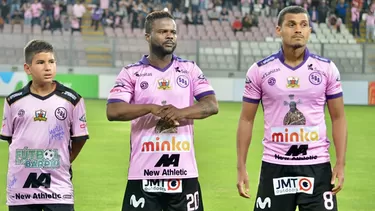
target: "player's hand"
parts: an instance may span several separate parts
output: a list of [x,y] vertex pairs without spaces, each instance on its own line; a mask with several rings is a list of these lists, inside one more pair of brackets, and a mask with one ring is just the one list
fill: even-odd
[[[334,168],[333,167],[331,183],[335,187],[332,189],[332,193],[335,195],[336,194],[343,188],[344,178],[344,165],[340,164],[336,164]],[[338,184],[336,185],[335,186],[336,178],[338,179]]]
[[154,115],[156,116],[160,116],[162,112],[163,108],[163,106],[157,105],[155,104],[151,104],[149,110],[150,108],[150,112]]
[[182,109],[179,109],[172,105],[165,105],[164,107],[163,105],[160,113],[161,113],[160,117],[167,121],[173,122],[175,126],[176,125],[179,125],[179,123],[178,121],[184,118],[184,114],[182,111]]
[[240,196],[244,197],[245,198],[250,198],[249,189],[249,183],[248,174],[245,168],[238,169],[238,175],[237,188]]

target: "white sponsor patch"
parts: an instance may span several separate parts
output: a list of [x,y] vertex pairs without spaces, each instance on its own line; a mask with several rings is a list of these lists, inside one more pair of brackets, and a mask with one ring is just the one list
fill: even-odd
[[142,183],[143,190],[146,192],[154,192],[173,193],[181,193],[182,191],[182,181],[178,179],[158,180],[159,179],[152,180],[154,179],[150,179],[148,180],[143,180]]
[[280,195],[282,195],[300,193],[312,194],[313,193],[314,185],[314,178],[308,177],[284,177],[280,178],[277,178],[273,179],[273,183],[274,191],[275,196]]

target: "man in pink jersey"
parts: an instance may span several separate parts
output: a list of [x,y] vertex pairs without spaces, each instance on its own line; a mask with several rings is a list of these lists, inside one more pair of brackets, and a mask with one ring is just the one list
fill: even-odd
[[54,80],[56,73],[56,62],[52,45],[44,41],[34,40],[27,44],[24,50],[25,60],[24,71],[33,78],[25,87],[9,95],[4,101],[4,114],[0,138],[9,142],[9,158],[7,180],[7,203],[10,211],[74,211],[74,198],[71,165],[89,137],[86,124],[85,107],[84,100],[78,93]]
[[[109,121],[131,121],[131,152],[127,186],[122,207],[122,211],[179,211],[184,210],[193,211],[203,211],[202,197],[198,180],[198,171],[195,157],[193,119],[202,119],[218,113],[218,106],[214,91],[200,69],[195,62],[185,60],[173,55],[176,45],[177,33],[175,21],[168,12],[156,11],[148,15],[145,22],[146,40],[149,44],[150,54],[142,57],[139,62],[124,67],[117,78],[115,84],[108,97],[107,116]],[[199,102],[194,104],[194,98]]]
[[[258,189],[254,207],[255,211],[265,210],[276,211],[294,211],[298,205],[299,211],[320,211],[337,210],[336,193],[341,190],[344,180],[344,172],[347,136],[347,129],[344,111],[343,97],[339,71],[332,61],[310,53],[306,46],[311,30],[307,11],[300,6],[291,6],[283,9],[278,16],[278,25],[275,32],[282,38],[282,47],[280,51],[252,65],[247,73],[241,114],[237,133],[238,177],[237,187],[240,195],[249,199],[249,183],[246,168],[247,154],[251,139],[254,120],[260,100],[263,108],[265,129],[263,141],[264,149]],[[333,140],[336,151],[336,166],[331,170],[329,150],[330,142],[327,137],[324,108],[327,103],[332,122]],[[335,179],[338,178],[338,183],[335,187]]]

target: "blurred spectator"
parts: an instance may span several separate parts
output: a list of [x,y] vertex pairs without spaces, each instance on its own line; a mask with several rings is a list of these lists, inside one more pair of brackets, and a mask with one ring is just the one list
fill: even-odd
[[71,35],[73,35],[73,32],[81,32],[81,28],[80,26],[79,19],[76,17],[74,15],[71,19]]
[[47,16],[44,21],[43,23],[42,30],[42,35],[43,33],[43,32],[47,30],[47,31],[51,31],[51,27],[52,29],[51,24],[52,26],[51,21],[49,16]]
[[258,16],[257,16],[253,14],[254,15],[251,15],[252,28],[253,27],[258,27],[259,19],[258,21]]
[[311,10],[309,12],[310,18],[312,22],[317,23],[319,18],[318,12],[315,7],[314,5]]
[[0,30],[1,34],[3,31],[5,22],[2,16],[1,15],[1,10],[0,12]]
[[178,10],[180,9],[176,8],[175,9],[173,13],[174,18],[177,19],[182,19],[182,13]]
[[318,11],[318,23],[325,23],[328,15],[330,13],[330,9],[326,1],[327,0],[323,0],[320,5],[319,5],[317,9]]
[[199,9],[199,2],[200,4],[199,0],[190,0],[191,2],[191,6],[193,14],[194,13],[198,13]]
[[53,15],[54,19],[58,19],[60,18],[61,10],[62,12],[62,7],[60,5],[58,0],[54,3],[56,4],[53,6]]
[[360,14],[359,5],[357,3],[353,3],[351,11],[352,30],[352,32],[353,36],[357,36],[360,37]]
[[372,42],[374,41],[375,25],[375,18],[374,13],[370,12],[369,12],[366,17],[366,40],[369,41],[371,40]]
[[375,15],[375,0],[372,0],[372,2],[370,6],[368,7],[370,8],[369,11]]
[[23,20],[23,14],[20,10],[16,10],[13,13],[12,17],[11,15],[11,33],[13,33],[14,29],[14,25],[20,25],[21,27],[21,32],[22,34],[24,25]]
[[73,9],[73,16],[78,19],[79,23],[79,27],[81,27],[82,23],[82,18],[84,14],[86,11],[85,7],[82,3],[81,0],[77,0],[76,4],[74,4]]
[[232,30],[234,31],[235,35],[237,31],[241,31],[243,26],[242,25],[241,21],[239,17],[236,17],[236,18],[232,24]]
[[250,29],[252,25],[252,23],[251,18],[249,14],[248,14],[243,18],[242,23],[243,31],[250,31]]
[[342,20],[341,18],[336,16],[335,14],[331,14],[327,20],[327,26],[332,30],[336,30],[337,33],[340,33],[341,32],[341,28]]
[[199,10],[198,13],[194,14],[193,20],[193,24],[198,25],[202,25],[203,23],[203,16],[201,12]]
[[45,17],[49,17],[49,20],[52,20],[53,18],[54,9],[52,0],[43,0],[44,15]]
[[4,23],[9,23],[10,21],[10,9],[9,4],[8,6],[6,0],[2,0],[2,4],[0,6],[1,15],[3,19],[6,22]]
[[227,8],[224,7],[220,13],[219,21],[221,22],[224,21],[229,21],[229,13],[227,9]]
[[271,16],[272,17],[277,17],[278,13],[278,10],[280,6],[280,4],[278,0],[270,0],[271,2],[270,10]]
[[65,16],[62,22],[64,32],[65,31],[69,31],[70,28],[71,30],[71,22],[68,16]]
[[55,31],[59,30],[62,36],[63,32],[62,28],[63,28],[61,21],[61,17],[54,17],[54,18],[51,24],[51,32],[53,35],[54,31]]
[[31,5],[29,2],[25,2],[27,3],[23,4],[23,8],[22,9],[24,12],[24,24],[27,25],[31,25],[32,18],[32,14]]
[[250,10],[251,0],[241,0],[241,8],[242,16],[245,16],[246,14],[250,14]]
[[185,18],[184,22],[186,25],[191,24],[193,24],[193,16],[192,11],[190,8],[189,10],[185,16]]
[[33,0],[35,1],[31,4],[32,20],[31,25],[32,26],[31,31],[33,32],[34,25],[38,25],[41,26],[41,17],[43,10],[42,4],[37,0]]
[[346,18],[346,13],[348,6],[348,4],[344,2],[346,1],[344,0],[339,0],[341,1],[337,4],[336,9],[336,14],[337,14],[339,18],[341,18],[343,24],[345,24]]
[[15,11],[20,11],[20,0],[13,0],[11,1],[10,12],[10,16],[11,16],[13,15]]
[[100,6],[98,3],[95,8],[92,10],[92,14],[91,19],[92,17],[91,26],[92,27],[96,26],[95,27],[95,31],[97,31],[99,26],[99,24],[102,19],[104,11]]

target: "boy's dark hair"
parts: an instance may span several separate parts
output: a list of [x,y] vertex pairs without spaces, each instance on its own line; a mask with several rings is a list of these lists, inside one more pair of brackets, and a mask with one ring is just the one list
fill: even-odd
[[146,19],[145,20],[145,32],[147,33],[151,33],[152,29],[152,25],[155,20],[165,18],[169,18],[173,20],[174,20],[174,18],[169,12],[163,11],[154,11],[147,15]]
[[45,53],[54,53],[54,51],[53,46],[49,43],[45,41],[41,40],[31,40],[26,46],[24,49],[24,53],[25,63],[30,64],[32,63],[33,58],[36,54],[44,52]]
[[303,13],[307,15],[310,22],[310,18],[308,13],[303,7],[297,6],[288,6],[281,10],[278,16],[278,26],[281,26],[284,20],[285,15],[288,14],[298,14]]

